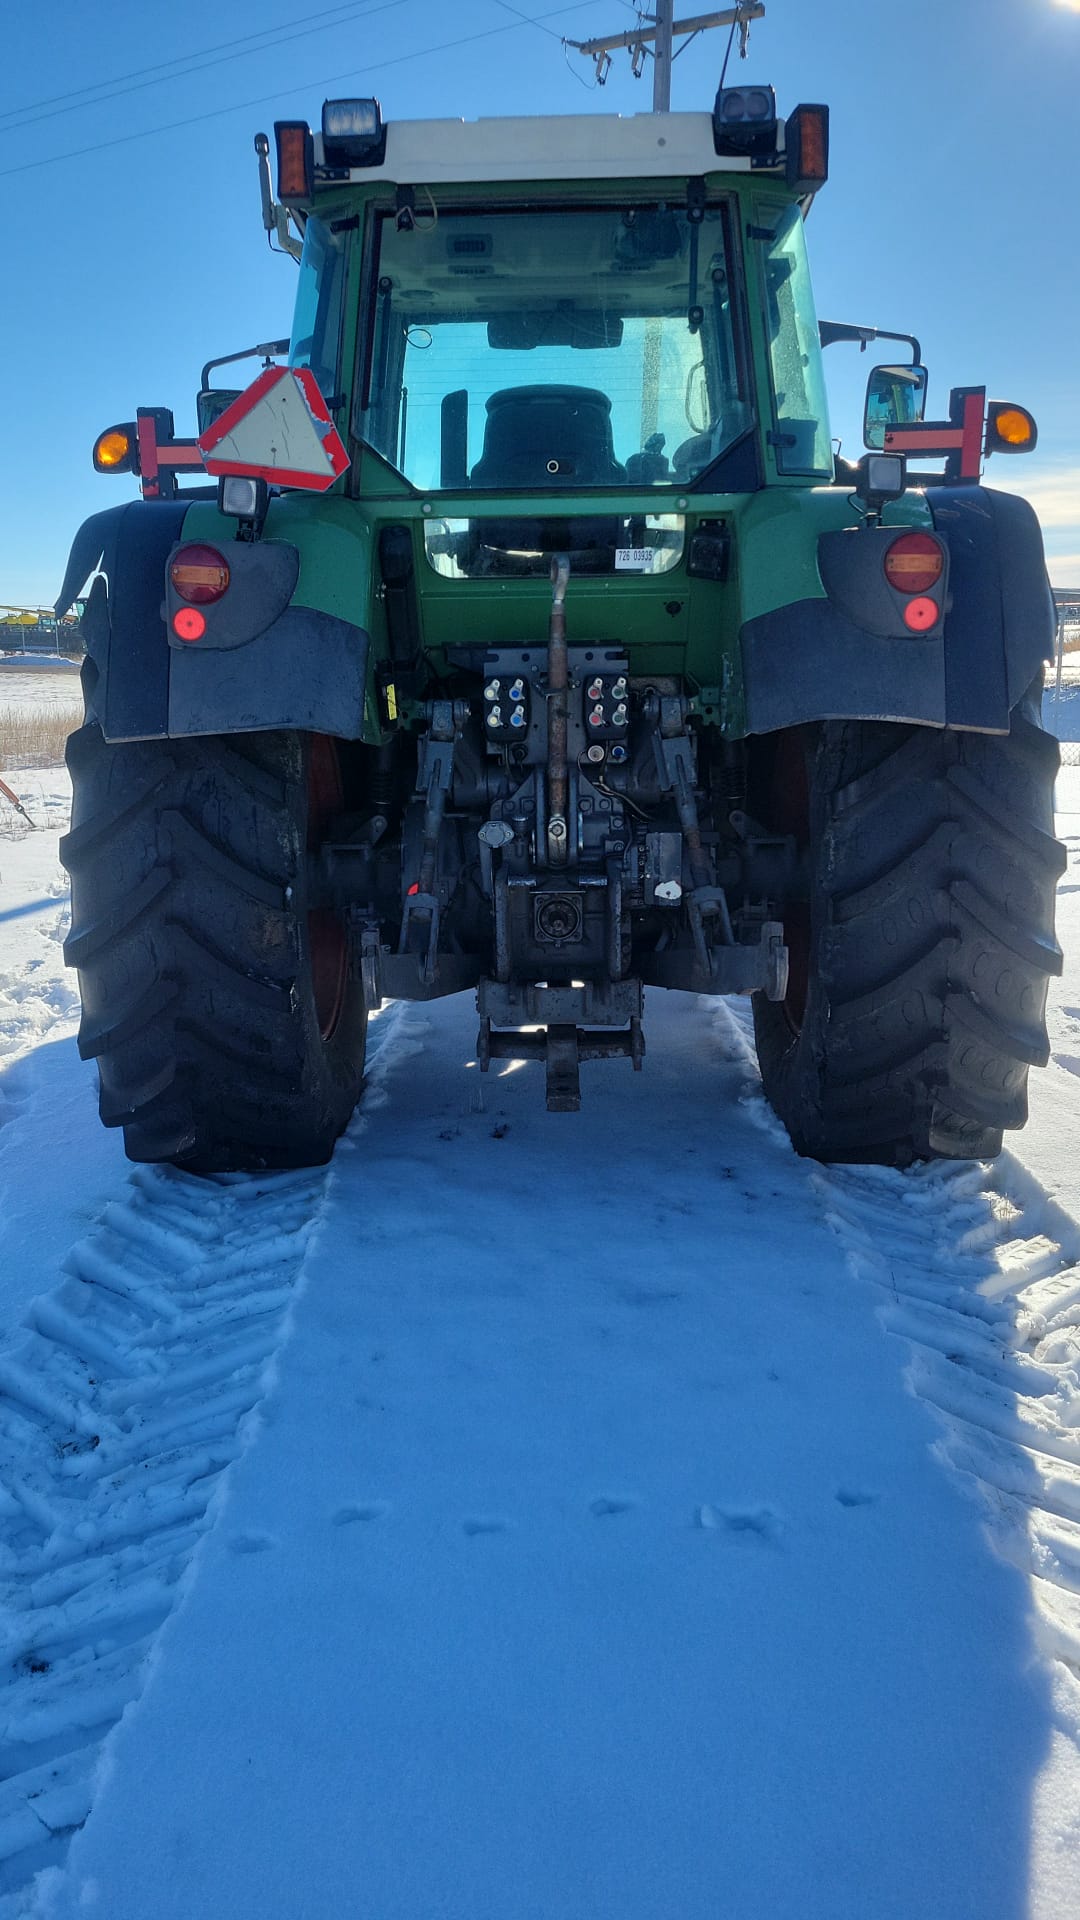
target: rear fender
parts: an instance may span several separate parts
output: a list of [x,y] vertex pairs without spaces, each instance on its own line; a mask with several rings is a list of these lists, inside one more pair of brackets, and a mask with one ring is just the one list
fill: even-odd
[[1031,505],[1020,497],[982,487],[958,486],[927,489],[926,497],[937,533],[945,539],[950,552],[950,605],[945,624],[945,695],[948,725],[997,732],[1009,731],[1009,715],[1055,650],[1056,620],[1039,523]]
[[115,741],[283,729],[327,732],[342,738],[362,738],[370,640],[366,631],[343,617],[290,602],[299,569],[298,551],[286,542],[221,542],[238,578],[236,596],[208,608],[205,640],[187,646],[172,636],[166,622],[173,595],[167,585],[167,560],[183,536],[189,503],[136,500],[91,517],[75,537],[58,605],[65,612],[92,573],[96,573],[82,624],[87,652],[97,671],[92,702],[107,741]]
[[1008,733],[1011,712],[1054,650],[1055,620],[1038,521],[1027,501],[976,485],[929,487],[924,497],[932,522],[948,553],[948,593],[944,623],[926,636],[889,631],[868,609],[860,620],[857,596],[803,598],[745,621],[741,630],[748,732],[759,733],[824,719],[859,718]]

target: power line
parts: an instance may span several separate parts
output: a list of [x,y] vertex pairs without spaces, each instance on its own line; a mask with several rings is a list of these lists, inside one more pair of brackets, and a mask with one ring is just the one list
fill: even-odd
[[544,16],[531,16],[522,12],[516,7],[510,4],[508,0],[495,0],[495,4],[515,16],[520,21],[537,27],[539,31],[563,44],[563,36],[544,24]]
[[[168,123],[94,143],[83,148],[0,169],[0,179],[96,153],[172,131],[182,131],[211,120],[281,99],[287,89],[278,89],[271,93]],[[560,7],[539,16],[522,16],[513,23],[424,47],[333,76],[293,85],[287,90],[290,97],[307,88],[320,89],[417,59],[518,30],[521,24],[540,24],[547,20],[580,10],[582,0],[573,0],[573,4]],[[403,0],[383,0],[384,8],[401,4]]]
[[[341,4],[335,7],[280,23],[280,27],[268,28],[225,42],[177,56],[173,59],[101,80],[56,96],[52,96],[14,108],[0,110],[0,120],[7,121],[25,114],[45,119],[54,115],[37,110],[76,111],[79,107],[100,104],[99,100],[79,99],[81,95],[98,94],[105,88],[134,91],[123,83],[142,80],[142,76],[158,74],[167,79],[184,77],[184,74],[167,74],[166,69],[188,63],[222,64],[216,61],[208,61],[208,56],[221,53],[235,47],[247,47],[255,53],[266,49],[248,47],[252,40],[265,39],[268,47],[278,43],[274,37],[284,28],[304,27],[305,23],[326,19],[331,15],[353,14],[358,10],[354,5]],[[78,106],[65,107],[62,103],[78,100]],[[226,55],[230,58],[244,58],[244,53]],[[145,85],[161,84],[161,81],[146,80]],[[198,70],[190,64],[184,71]],[[18,124],[34,124],[31,119]],[[344,21],[335,21],[330,24],[344,24]],[[291,33],[284,38],[299,37]]]
[[[589,82],[571,65],[566,41],[564,36],[543,24],[545,16],[533,16],[525,14],[505,0],[495,0],[495,4],[512,14],[523,23],[536,26],[539,31],[558,42],[563,52],[564,62],[570,75],[588,91],[595,91],[595,82]],[[624,4],[630,4],[630,0],[624,0]]]
[[[77,106],[59,107],[0,129],[0,134],[20,131],[42,120],[79,110],[88,106],[99,106],[130,93],[202,73],[209,68],[273,49],[295,39],[306,38],[311,30],[305,28],[293,33],[284,34],[260,47],[252,48],[241,54],[227,54],[212,60],[202,60],[195,66],[154,79],[136,82],[129,86],[115,88],[111,93],[103,93],[96,100],[80,102]],[[326,31],[398,5],[407,4],[409,0],[385,0],[379,5],[353,8],[341,18],[313,31]]]
[[[596,91],[596,81],[588,82],[571,63],[569,57],[569,50],[564,36],[543,24],[543,17],[527,15],[511,4],[509,0],[495,0],[495,4],[517,17],[521,22],[535,26],[545,35],[557,41],[562,48],[565,65],[572,77],[588,91]],[[623,0],[624,4],[632,7],[632,0]]]

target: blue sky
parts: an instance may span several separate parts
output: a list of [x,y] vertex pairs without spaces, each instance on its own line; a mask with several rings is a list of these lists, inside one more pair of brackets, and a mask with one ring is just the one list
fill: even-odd
[[[6,375],[0,503],[0,599],[32,604],[54,597],[72,532],[84,516],[123,497],[131,482],[95,477],[89,462],[94,434],[140,405],[171,405],[180,431],[193,431],[193,398],[204,359],[288,332],[296,269],[269,253],[260,223],[252,135],[278,117],[318,118],[324,94],[379,93],[386,117],[647,111],[652,89],[617,55],[605,88],[593,88],[591,66],[559,42],[632,25],[630,0],[514,0],[515,12],[500,0],[357,0],[299,24],[320,0],[270,0],[257,12],[235,0],[186,0],[183,9],[147,6],[145,0],[54,0],[49,8],[9,10],[0,96],[0,184],[6,191],[0,331]],[[1080,0],[768,0],[744,67],[734,59],[728,76],[774,83],[782,112],[805,98],[832,106],[832,177],[811,214],[810,235],[819,313],[918,333],[931,374],[930,413],[941,415],[951,384],[980,384],[1035,411],[1041,439],[1033,457],[990,462],[989,483],[1025,492],[1041,512],[1054,582],[1080,586]],[[716,31],[693,40],[673,68],[673,108],[707,109],[714,93],[727,34]],[[834,432],[857,454],[861,392],[870,357],[839,346],[827,354]],[[170,63],[164,75],[132,72]]]

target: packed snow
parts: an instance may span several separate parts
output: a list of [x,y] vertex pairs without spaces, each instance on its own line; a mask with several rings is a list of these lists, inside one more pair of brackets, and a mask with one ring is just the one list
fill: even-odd
[[996,1164],[884,1172],[800,1161],[763,1102],[743,1003],[651,996],[644,1073],[611,1063],[584,1068],[581,1115],[547,1115],[538,1067],[478,1074],[470,998],[377,1016],[366,1093],[328,1171],[204,1181],[131,1166],[96,1120],[92,1070],[77,1059],[75,983],[62,966],[67,888],[56,850],[68,800],[64,771],[12,776],[37,827],[0,815],[0,1614],[7,1694],[0,1743],[0,1915],[5,1920],[319,1920],[353,1913],[388,1920],[1075,1920],[1080,1906],[1080,1088],[1080,767],[1059,783],[1065,976],[1052,987],[1050,1067],[1032,1075],[1032,1121]]

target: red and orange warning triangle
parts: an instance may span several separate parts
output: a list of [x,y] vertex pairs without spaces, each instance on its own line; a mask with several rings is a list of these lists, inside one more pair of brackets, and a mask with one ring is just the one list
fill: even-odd
[[322,491],[330,487],[349,465],[349,456],[337,432],[313,373],[308,368],[268,367],[199,438],[198,445],[209,474],[261,477],[280,486]]

